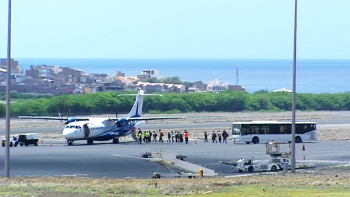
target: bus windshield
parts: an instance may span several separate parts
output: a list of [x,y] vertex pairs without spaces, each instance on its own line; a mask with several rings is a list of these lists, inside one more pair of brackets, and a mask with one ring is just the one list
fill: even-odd
[[232,127],[232,135],[241,135],[241,128],[240,130],[241,126],[242,125],[236,124],[235,123]]

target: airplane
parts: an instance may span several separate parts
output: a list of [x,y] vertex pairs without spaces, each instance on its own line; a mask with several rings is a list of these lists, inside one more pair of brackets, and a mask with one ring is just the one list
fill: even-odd
[[36,116],[19,116],[20,119],[35,119],[54,120],[67,121],[63,124],[67,124],[66,125],[62,132],[63,137],[64,137],[69,145],[73,145],[73,141],[83,140],[87,140],[87,144],[90,145],[95,141],[105,141],[112,140],[113,144],[119,144],[119,138],[123,136],[131,135],[134,140],[137,140],[136,132],[136,128],[144,124],[149,120],[174,119],[182,119],[185,117],[142,117],[142,112],[143,102],[144,96],[162,96],[158,94],[144,94],[144,90],[139,90],[137,94],[123,94],[117,96],[136,96],[136,98],[132,108],[128,114],[120,118],[73,118],[54,117]]

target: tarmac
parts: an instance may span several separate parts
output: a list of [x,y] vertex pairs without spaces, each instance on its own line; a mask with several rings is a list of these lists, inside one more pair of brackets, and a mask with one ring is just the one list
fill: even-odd
[[[93,145],[86,145],[84,141],[73,146],[66,146],[63,141],[45,141],[38,146],[18,147],[10,147],[10,177],[23,176],[50,176],[59,177],[70,176],[100,178],[106,177],[111,178],[151,178],[155,171],[162,172],[169,172],[157,163],[141,160],[141,153],[159,150],[174,152],[187,156],[186,160],[203,165],[216,171],[221,177],[234,175],[241,176],[241,173],[232,173],[229,168],[223,169],[219,161],[235,161],[240,158],[251,159],[255,161],[261,161],[266,160],[270,157],[265,153],[265,144],[234,144],[231,140],[227,144],[213,143],[205,143],[201,141],[190,140],[189,144],[177,143],[154,143],[138,145],[136,142],[123,141],[119,144],[112,144],[111,142],[99,143],[98,142]],[[350,163],[350,144],[346,141],[324,141],[320,142],[296,144],[296,160],[303,161],[305,156],[306,161],[315,163],[318,167],[322,167],[336,165],[344,165]],[[5,151],[0,151],[0,168],[4,169],[4,157]],[[281,144],[281,151],[289,151],[289,144]],[[0,176],[4,176],[4,171],[0,171]],[[304,144],[305,151],[301,150]]]

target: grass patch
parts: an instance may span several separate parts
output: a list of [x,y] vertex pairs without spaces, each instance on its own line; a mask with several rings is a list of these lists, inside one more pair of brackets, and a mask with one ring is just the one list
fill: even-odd
[[339,168],[323,168],[311,173],[304,171],[299,171],[295,174],[290,173],[268,174],[261,174],[254,176],[243,177],[223,178],[185,179],[113,179],[105,178],[99,179],[68,177],[55,178],[49,177],[19,177],[8,179],[4,178],[0,178],[0,196],[44,196],[48,197],[59,196],[67,197],[84,196],[90,197],[101,196],[191,196],[195,197],[204,195],[208,197],[257,196],[267,197],[274,196],[326,196],[348,196],[350,189],[350,167],[341,167]]

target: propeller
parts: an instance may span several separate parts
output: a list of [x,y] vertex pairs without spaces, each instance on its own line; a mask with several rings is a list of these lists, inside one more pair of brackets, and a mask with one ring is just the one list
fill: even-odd
[[76,121],[76,118],[69,118],[70,110],[70,108],[66,114],[66,119],[64,119],[61,113],[58,113],[58,114],[61,118],[62,119],[61,122],[61,124],[63,120],[66,120],[66,122],[62,123],[66,125],[72,122]]

